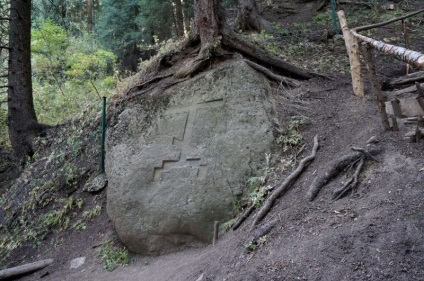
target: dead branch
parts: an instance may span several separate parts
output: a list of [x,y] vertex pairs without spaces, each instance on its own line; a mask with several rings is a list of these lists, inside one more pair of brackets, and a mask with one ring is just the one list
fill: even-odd
[[42,269],[53,263],[53,259],[46,259],[48,260],[44,260],[31,263],[11,268],[3,270],[0,271],[0,280],[5,280],[18,277],[19,276],[27,275],[31,273]]
[[345,184],[344,183],[343,187],[333,193],[333,200],[337,200],[341,198],[349,191],[355,189],[358,183],[358,179],[359,175],[363,168],[365,161],[365,157],[363,156],[359,161],[359,163],[356,168],[355,172],[351,179]]
[[[364,157],[364,153],[360,151],[355,151],[355,152],[345,155],[338,159],[332,162],[329,166],[328,170],[321,176],[317,176],[311,184],[308,190],[307,195],[309,201],[313,201],[316,197],[321,189],[325,185],[331,180],[337,176],[348,167]],[[374,156],[380,153],[381,149],[377,148],[373,148],[368,151],[369,154]]]
[[281,196],[291,185],[300,175],[303,171],[315,157],[319,146],[318,139],[318,134],[314,138],[314,143],[313,148],[311,154],[303,159],[299,164],[295,171],[294,171],[284,180],[276,185],[278,186],[267,199],[265,203],[259,211],[252,226],[253,227],[256,225],[267,215],[277,198]]

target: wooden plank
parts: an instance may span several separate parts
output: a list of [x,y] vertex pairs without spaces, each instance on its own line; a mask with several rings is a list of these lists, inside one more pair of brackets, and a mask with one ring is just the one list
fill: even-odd
[[[419,101],[415,98],[407,98],[403,99],[399,99],[399,105],[401,113],[401,117],[400,118],[410,117],[414,117],[420,115],[424,115],[424,110],[420,105]],[[396,115],[393,110],[392,105],[392,101],[388,101],[387,103],[386,101],[386,110],[387,114],[393,115],[397,116]]]
[[3,270],[0,271],[0,280],[5,280],[10,278],[14,278],[20,276],[26,275],[31,273],[42,269],[53,263],[53,259],[46,259],[48,260],[43,260],[23,265]]
[[[409,93],[415,93],[417,90],[417,86],[415,85],[413,86],[411,86],[401,90],[395,91],[395,95],[399,95]],[[421,83],[420,86],[423,87],[424,87],[424,83]]]
[[339,20],[341,26],[350,63],[352,80],[353,90],[354,94],[359,97],[364,97],[364,85],[361,70],[360,53],[358,41],[355,37],[352,36],[348,27],[345,15],[343,9],[337,12]]
[[395,99],[391,101],[391,105],[393,110],[393,115],[399,118],[402,118],[402,114],[400,106],[400,102],[399,100],[395,98]]
[[420,82],[424,81],[424,71],[420,71],[415,73],[414,73],[404,76],[396,78],[391,79],[385,82],[384,84],[388,87],[393,87],[400,86],[408,84],[412,84],[418,81],[419,82]]

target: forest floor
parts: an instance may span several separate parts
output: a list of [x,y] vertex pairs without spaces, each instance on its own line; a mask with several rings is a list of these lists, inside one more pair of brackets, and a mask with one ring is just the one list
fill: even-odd
[[[400,131],[383,132],[376,101],[367,82],[365,98],[354,97],[352,89],[348,61],[343,40],[312,42],[305,34],[315,33],[312,29],[323,16],[315,11],[318,5],[313,3],[299,3],[293,7],[293,13],[288,13],[287,1],[272,1],[284,9],[265,9],[265,15],[281,26],[281,30],[290,32],[276,41],[266,37],[255,38],[269,47],[285,52],[288,60],[327,75],[330,79],[315,78],[305,82],[297,89],[275,88],[274,98],[283,123],[287,124],[292,116],[305,116],[309,122],[299,128],[305,149],[292,158],[274,159],[275,168],[285,159],[296,163],[310,153],[314,135],[319,134],[320,147],[315,159],[297,181],[277,202],[262,224],[278,218],[278,224],[254,247],[251,243],[253,214],[238,230],[222,233],[216,245],[190,249],[158,257],[152,257],[130,254],[132,261],[128,266],[109,271],[104,269],[104,263],[97,251],[115,236],[113,226],[106,214],[106,190],[93,195],[82,191],[80,186],[68,193],[80,198],[85,210],[93,210],[97,206],[101,206],[101,213],[82,224],[47,233],[36,245],[27,243],[13,252],[7,262],[8,267],[49,258],[55,259],[53,265],[19,280],[45,280],[49,281],[82,280],[126,280],[171,281],[202,280],[362,280],[424,280],[424,142],[410,143],[404,140],[404,135],[409,129],[399,121]],[[347,180],[346,175],[336,178],[324,187],[312,203],[306,197],[309,186],[316,176],[324,173],[332,161],[351,151],[352,147],[372,148],[379,147],[382,151],[376,161],[368,161],[360,177],[360,183],[351,195],[335,201],[331,194]],[[380,81],[404,74],[405,64],[379,55],[377,65]],[[85,257],[85,264],[71,270],[70,262],[77,257]],[[381,38],[394,37],[392,30],[382,29]],[[361,9],[354,11],[370,16],[371,10]],[[418,48],[424,51],[423,40],[415,40]],[[396,14],[385,12],[380,12],[389,18]],[[374,136],[379,142],[366,144]],[[277,177],[287,176],[291,171],[287,171]],[[287,43],[296,39],[296,45]],[[385,92],[389,98],[393,93]],[[79,204],[70,202],[71,207]],[[359,16],[354,20],[361,21]],[[295,28],[299,33],[292,32]]]

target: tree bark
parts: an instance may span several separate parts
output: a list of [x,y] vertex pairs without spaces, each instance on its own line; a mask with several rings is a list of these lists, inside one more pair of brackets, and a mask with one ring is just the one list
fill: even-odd
[[9,135],[11,143],[17,157],[25,162],[26,156],[31,156],[34,152],[32,145],[32,139],[41,131],[41,127],[37,120],[33,102],[31,72],[30,33],[31,35],[31,0],[10,0],[11,12],[11,17],[9,33],[9,48],[10,46],[8,77],[9,82],[8,95],[8,107]]

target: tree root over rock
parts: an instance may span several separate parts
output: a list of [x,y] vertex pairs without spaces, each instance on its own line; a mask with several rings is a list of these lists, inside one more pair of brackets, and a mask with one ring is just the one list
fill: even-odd
[[365,163],[366,159],[371,159],[378,162],[374,156],[382,152],[382,150],[378,148],[375,148],[368,151],[362,148],[355,148],[355,147],[351,149],[355,151],[354,152],[347,154],[336,160],[331,163],[327,171],[321,176],[317,176],[314,180],[310,186],[308,191],[307,196],[310,201],[314,200],[323,186],[348,168],[357,165],[354,174],[351,179],[333,194],[333,199],[337,200],[343,197],[349,191],[353,190],[358,184],[358,177],[362,170]]

